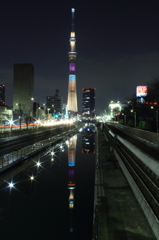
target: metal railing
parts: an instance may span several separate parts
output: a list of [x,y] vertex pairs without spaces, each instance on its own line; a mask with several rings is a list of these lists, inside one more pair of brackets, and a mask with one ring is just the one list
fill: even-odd
[[107,124],[112,126],[131,136],[132,136],[152,146],[153,147],[158,148],[159,146],[159,133],[156,133],[143,130],[139,129],[126,126],[113,122],[107,122]]

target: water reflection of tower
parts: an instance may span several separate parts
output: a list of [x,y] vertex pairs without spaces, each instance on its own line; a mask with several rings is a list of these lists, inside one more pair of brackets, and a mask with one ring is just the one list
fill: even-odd
[[68,202],[69,200],[70,217],[70,238],[73,232],[73,217],[74,199],[75,181],[75,161],[76,149],[77,139],[77,135],[75,135],[69,140],[68,147],[68,164],[69,168],[68,173],[69,180],[68,181],[69,197]]

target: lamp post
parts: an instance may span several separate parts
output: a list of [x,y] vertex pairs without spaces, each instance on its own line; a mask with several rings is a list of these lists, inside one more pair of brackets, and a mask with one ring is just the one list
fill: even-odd
[[[33,97],[31,97],[32,105],[31,103],[31,108],[29,112],[29,121],[32,122],[33,118],[35,115],[33,114],[35,114],[34,110],[35,112],[34,106],[34,102],[35,98]],[[30,115],[30,113],[31,113],[31,114]],[[34,125],[33,126],[34,128]]]
[[134,112],[134,128],[136,128],[136,112]]
[[124,122],[126,126],[126,115],[124,115]]
[[133,109],[130,111],[135,114],[133,114],[134,116],[134,128],[136,128],[136,112],[133,111]]
[[21,128],[21,116],[19,116],[19,120],[20,130]]
[[156,110],[156,131],[158,134],[158,110]]
[[21,128],[21,122],[22,114],[21,103],[16,103],[16,104],[19,108],[19,113],[20,117],[19,115],[19,120],[20,130]]
[[[156,109],[156,133],[158,133],[159,132],[158,119],[158,109]],[[151,109],[154,109],[154,106],[151,106]]]

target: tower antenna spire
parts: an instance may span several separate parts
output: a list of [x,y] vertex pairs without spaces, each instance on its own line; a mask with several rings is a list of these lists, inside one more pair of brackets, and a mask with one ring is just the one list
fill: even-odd
[[75,8],[73,8],[71,9],[72,15],[72,32],[74,32],[74,18]]

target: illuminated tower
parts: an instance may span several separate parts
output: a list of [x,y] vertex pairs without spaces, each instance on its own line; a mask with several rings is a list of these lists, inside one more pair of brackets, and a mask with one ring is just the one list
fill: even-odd
[[74,29],[74,17],[75,9],[73,8],[71,9],[72,15],[72,30],[70,34],[70,52],[68,52],[69,62],[69,76],[68,93],[68,100],[67,105],[68,111],[75,112],[79,111],[78,110],[77,105],[77,101],[76,84],[76,58],[77,54],[76,49],[76,41]]

